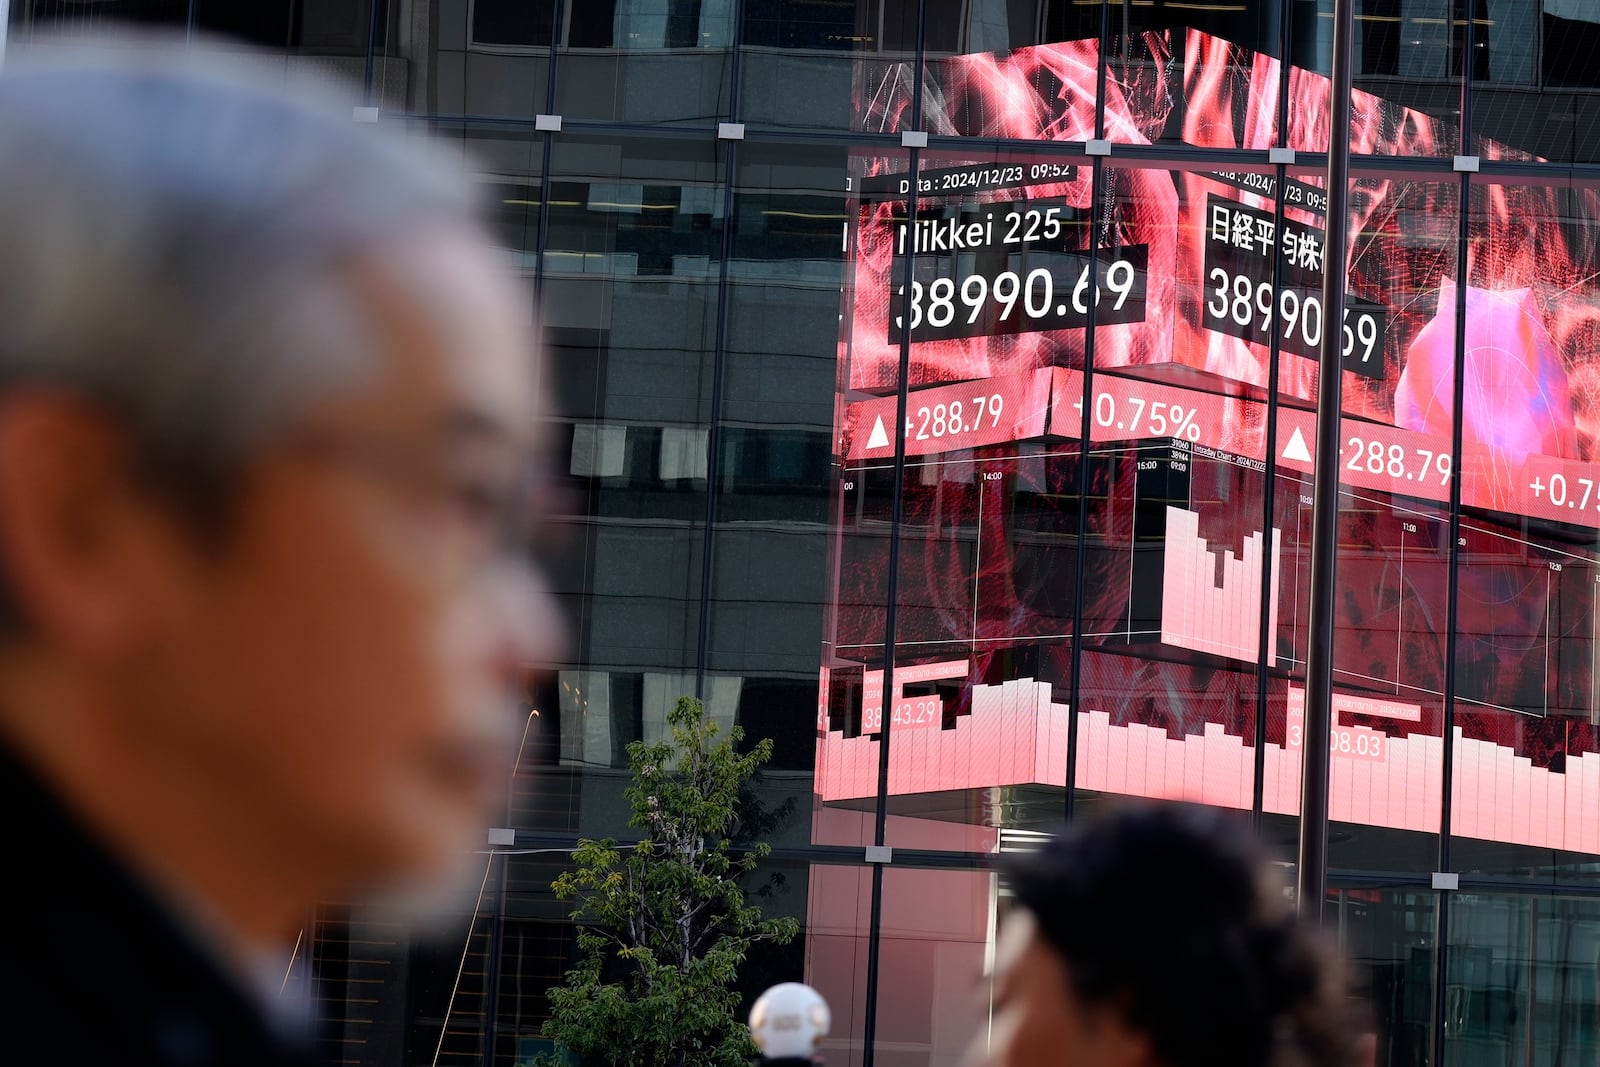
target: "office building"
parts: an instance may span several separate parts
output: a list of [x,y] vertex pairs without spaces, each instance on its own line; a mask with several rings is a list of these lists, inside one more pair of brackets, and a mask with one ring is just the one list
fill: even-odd
[[511,1064],[539,1050],[546,990],[573,960],[572,930],[547,888],[576,838],[624,835],[625,745],[660,736],[666,710],[685,693],[777,748],[759,791],[776,851],[759,884],[764,908],[803,921],[796,943],[752,957],[745,985],[807,980],[832,1004],[828,1064],[951,1064],[986,1027],[982,979],[1007,902],[993,859],[1118,796],[1185,798],[1239,810],[1291,862],[1300,818],[1306,666],[1316,358],[1325,331],[1340,331],[1344,356],[1327,912],[1380,1020],[1378,1067],[1578,1067],[1600,1058],[1600,71],[1600,0],[1356,0],[1347,306],[1337,318],[1322,306],[1332,0],[314,0],[265,4],[16,2],[12,48],[47,26],[124,16],[234,35],[356,80],[370,109],[354,115],[444,137],[487,192],[509,259],[539,293],[562,493],[551,565],[571,633],[566,661],[528,681],[525,744],[505,827],[515,832],[443,941],[413,942],[378,918],[329,908],[307,932],[332,1059],[361,1064]]

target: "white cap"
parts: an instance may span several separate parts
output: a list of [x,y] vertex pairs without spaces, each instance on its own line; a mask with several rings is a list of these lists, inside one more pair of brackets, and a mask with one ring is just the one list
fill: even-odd
[[770,1059],[809,1058],[816,1054],[817,1047],[827,1035],[831,1022],[831,1016],[826,1002],[817,991],[805,984],[790,982],[773,986],[759,997],[752,1008],[749,1024],[752,1036],[763,1057]]

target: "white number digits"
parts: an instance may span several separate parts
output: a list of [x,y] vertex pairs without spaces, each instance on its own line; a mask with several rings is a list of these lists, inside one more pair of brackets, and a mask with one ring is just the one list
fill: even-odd
[[1360,363],[1368,363],[1378,349],[1378,322],[1371,313],[1363,312],[1356,315],[1353,328],[1350,319],[1350,309],[1347,308],[1344,315],[1343,338],[1343,357],[1348,360],[1360,346],[1361,350]]
[[1423,477],[1437,464],[1444,480],[1448,479],[1448,454],[1438,454],[1425,450],[1417,450],[1422,457],[1420,474],[1409,474],[1410,452],[1399,443],[1386,445],[1380,441],[1370,441],[1357,437],[1349,437],[1345,444],[1351,453],[1345,463],[1345,469],[1359,473],[1364,472],[1375,475],[1385,474],[1394,479],[1410,479]]
[[[1311,296],[1307,296],[1304,301],[1301,320],[1302,336],[1307,346],[1312,349],[1317,349],[1321,343],[1323,326],[1322,321],[1322,311],[1320,300]],[[1316,329],[1312,330],[1313,312],[1315,312]]]
[[[1072,295],[1072,303],[1074,310],[1081,314],[1087,314],[1088,308],[1087,297],[1090,269],[1086,263],[1074,288]],[[1096,303],[1098,304],[1099,293],[1097,289],[1096,294]]]
[[1116,422],[1116,398],[1109,393],[1100,393],[1095,397],[1094,406],[1094,415],[1097,422],[1104,427],[1109,427]]
[[[1053,327],[1073,309],[1082,317],[1103,300],[1102,286],[1110,289],[1114,297],[1113,311],[1122,311],[1141,283],[1135,263],[1120,259],[1109,262],[1101,285],[1095,285],[1094,272],[1084,265],[1077,276],[1057,277],[1050,267],[1036,267],[1024,275],[1010,269],[993,275],[974,273],[937,278],[928,283],[911,282],[909,299],[904,288],[897,290],[904,306],[893,320],[895,329],[924,327],[941,330],[953,328],[954,336],[974,336],[976,332],[994,332],[997,325],[1020,317],[1045,321],[1037,325],[1015,325],[998,333]],[[1230,312],[1227,289],[1233,280],[1223,274],[1218,305],[1209,308],[1225,318]],[[1040,217],[1039,225],[1048,226],[1059,221],[1047,214]],[[1249,287],[1248,281],[1238,279],[1241,290]],[[1248,299],[1258,298],[1252,289]]]
[[1254,310],[1253,305],[1254,290],[1249,278],[1241,275],[1234,278],[1233,290],[1232,313],[1233,321],[1240,326],[1247,326],[1252,322]]
[[1353,448],[1353,453],[1346,465],[1346,469],[1357,471],[1361,469],[1359,465],[1362,459],[1364,451],[1364,442],[1360,438],[1352,437],[1347,440],[1347,445]]
[[[1235,326],[1267,334],[1277,324],[1283,342],[1297,352],[1316,351],[1321,345],[1325,326],[1324,313],[1319,296],[1290,289],[1275,290],[1270,281],[1257,281],[1219,266],[1211,268],[1207,275],[1208,296],[1204,309],[1205,316],[1214,323],[1229,323],[1224,332]],[[1341,328],[1344,358],[1366,364],[1381,351],[1381,321],[1373,311],[1358,311],[1353,315],[1347,308]],[[1116,306],[1120,309],[1135,281],[1132,266],[1119,260],[1112,265],[1107,280],[1119,298]],[[1080,313],[1086,310],[1083,292],[1087,279],[1081,279],[1073,295],[1073,305]]]
[[955,292],[955,283],[949,278],[939,278],[931,284],[928,291],[929,303],[927,314],[929,325],[936,327],[947,327],[953,320],[955,312],[954,296]]
[[1369,473],[1378,474],[1383,473],[1385,465],[1385,451],[1381,441],[1373,441],[1368,444],[1367,452],[1368,452],[1366,465]]
[[1294,290],[1286,289],[1280,293],[1279,307],[1283,323],[1283,337],[1286,341],[1293,336],[1301,317],[1301,303],[1298,295]]
[[1208,279],[1217,284],[1214,293],[1216,301],[1214,305],[1208,301],[1206,311],[1212,318],[1221,319],[1226,317],[1228,310],[1228,293],[1229,273],[1224,269],[1218,266],[1210,272]]
[[1405,449],[1400,444],[1394,444],[1389,447],[1388,466],[1388,474],[1395,478],[1402,478],[1405,474]]
[[[922,312],[921,303],[923,296],[923,288],[920,282],[913,281],[912,285],[910,329],[915,330],[920,326],[922,319]],[[894,322],[896,328],[903,328],[903,316],[896,315]],[[904,296],[905,290],[902,286],[898,291],[898,295]]]
[[1112,309],[1118,311],[1122,309],[1134,287],[1135,281],[1135,268],[1131,262],[1119,259],[1112,264],[1107,274],[1107,285],[1117,296]]
[[996,277],[993,286],[993,290],[996,300],[1005,305],[998,319],[1004,321],[1012,314],[1021,292],[1021,282],[1019,277],[1014,271],[1005,271]]
[[1377,349],[1378,331],[1378,322],[1371,314],[1364,314],[1359,317],[1357,329],[1360,341],[1364,346],[1364,352],[1362,356],[1362,363],[1369,361]]
[[974,274],[964,280],[960,288],[961,302],[971,310],[967,320],[968,325],[975,323],[980,315],[988,296],[989,288],[989,281],[982,274]]
[[1037,210],[1028,210],[1026,216],[1028,225],[1023,239],[1026,244],[1037,240],[1042,219],[1041,213]]
[[[1044,318],[1049,314],[1053,298],[1053,278],[1049,270],[1044,268],[1037,268],[1028,274],[1024,296],[1025,310],[1030,318]],[[1035,298],[1036,291],[1040,297],[1036,305]]]
[[1058,207],[1052,207],[1045,210],[1044,238],[1048,240],[1053,240],[1059,237],[1062,229],[1062,224],[1059,216],[1062,209]]
[[1164,408],[1168,406],[1158,402],[1150,405],[1150,425],[1157,436],[1166,436],[1168,432],[1168,423]]

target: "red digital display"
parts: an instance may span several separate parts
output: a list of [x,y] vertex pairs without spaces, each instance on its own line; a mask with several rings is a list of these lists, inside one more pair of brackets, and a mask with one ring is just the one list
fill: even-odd
[[[1103,375],[1096,377],[1090,410],[1090,440],[1095,441],[1124,441],[1171,438],[1187,442],[1196,448],[1220,449],[1261,460],[1264,423],[1255,424],[1245,421],[1251,406],[1219,394],[1134,379]],[[1051,412],[1050,433],[1071,439],[1081,437],[1084,375],[1079,371],[1059,369],[1054,372],[1053,404]]]
[[[1044,434],[1051,384],[1048,370],[971,383],[918,390],[909,395],[906,420],[898,429],[907,456],[919,456],[1040,437]],[[842,452],[849,461],[892,459],[895,454],[897,398],[890,396],[853,403],[845,411]]]
[[[1265,749],[1267,811],[1298,808],[1318,350],[1331,334],[1344,358],[1339,581],[1332,817],[1430,833],[1440,828],[1452,491],[1463,505],[1456,579],[1454,832],[1541,847],[1600,853],[1600,552],[1600,197],[1585,187],[1484,185],[1463,205],[1459,182],[1358,178],[1350,195],[1349,301],[1336,315],[1322,306],[1327,197],[1315,175],[1150,169],[1075,161],[978,157],[934,157],[912,179],[904,157],[864,157],[850,178],[849,275],[841,324],[837,457],[842,472],[835,594],[819,711],[818,794],[839,801],[876,793],[879,738],[889,731],[891,794],[1065,782],[1066,724],[1079,716],[1078,788],[1250,806],[1256,747]],[[1194,31],[1146,34],[1110,64],[1103,105],[1110,140],[1261,149],[1277,142],[1280,64]],[[923,121],[931,133],[1061,142],[1093,137],[1098,44],[1089,40],[941,61]],[[1354,150],[1373,155],[1448,155],[1458,133],[1438,119],[1356,92]],[[906,456],[891,713],[881,709],[890,471],[899,440]],[[1325,151],[1328,80],[1290,70],[1287,145]],[[880,67],[862,83],[862,122],[892,129],[916,79]],[[1457,301],[1466,303],[1459,459],[1453,453]],[[1265,736],[1256,737],[1256,665],[1269,671]],[[902,340],[910,349],[908,409],[896,416]],[[1469,257],[1457,262],[1461,210],[1468,211]],[[1090,317],[1094,321],[1092,395],[1084,391]],[[1481,141],[1481,156],[1516,157],[1511,149]],[[1064,704],[1074,668],[1082,708]],[[1268,392],[1282,399],[1268,440]]]
[[[970,664],[963,659],[936,663],[926,663],[897,667],[893,680],[894,688],[890,726],[895,729],[938,728],[943,722],[943,703],[937,693],[906,697],[905,686],[925,685],[931,682],[966,678]],[[865,671],[862,692],[862,730],[866,733],[879,733],[883,727],[883,671]]]

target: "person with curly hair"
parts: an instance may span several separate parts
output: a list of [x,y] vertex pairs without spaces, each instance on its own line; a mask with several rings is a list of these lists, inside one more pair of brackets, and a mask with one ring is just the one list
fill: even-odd
[[1278,870],[1244,826],[1220,811],[1179,805],[1129,805],[1074,824],[1006,871],[1016,907],[1005,917],[994,967],[992,1021],[968,1062],[1003,1067],[1351,1067],[1362,1062],[1360,1028],[1339,961],[1315,930],[1296,919]]

